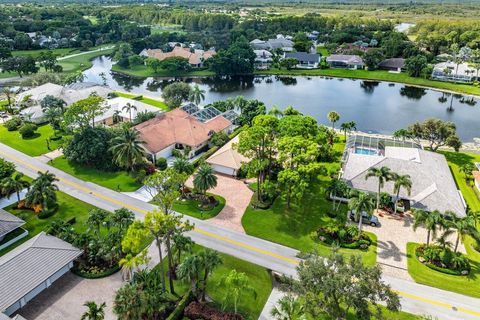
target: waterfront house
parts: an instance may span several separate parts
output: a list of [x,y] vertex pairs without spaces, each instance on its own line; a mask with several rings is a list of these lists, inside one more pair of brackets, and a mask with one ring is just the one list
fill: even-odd
[[258,50],[254,50],[254,52],[256,56],[254,63],[256,69],[266,69],[270,66],[273,61],[272,57],[274,57],[272,53],[266,50],[262,49]]
[[191,67],[196,68],[203,67],[204,62],[216,54],[215,50],[208,50],[206,51],[198,49],[193,49],[175,46],[171,52],[165,52],[160,49],[145,49],[141,51],[139,55],[142,56],[157,59],[162,61],[168,58],[177,57],[186,59]]
[[379,69],[386,70],[393,72],[400,72],[404,70],[405,68],[405,59],[401,58],[390,58],[392,59],[387,59],[382,61],[379,65]]
[[475,69],[466,63],[460,63],[458,64],[452,61],[440,62],[442,63],[435,64],[432,73],[432,78],[438,80],[456,82],[470,82],[474,80],[477,74]]
[[326,61],[329,66],[333,68],[359,69],[363,69],[365,65],[362,58],[360,56],[356,55],[347,55],[335,54],[326,58]]
[[[139,113],[143,113],[147,112],[152,113],[156,115],[162,111],[158,108],[136,100],[123,97],[114,97],[116,98],[109,99],[104,102],[106,108],[102,114],[95,117],[94,121],[96,125],[112,126],[113,125],[120,122],[130,122],[130,118],[133,122]],[[133,107],[130,109],[128,108],[128,104]]]
[[299,52],[286,52],[284,55],[284,59],[291,58],[296,59],[298,62],[295,68],[310,69],[317,68],[319,64],[321,59],[320,55],[315,53]]

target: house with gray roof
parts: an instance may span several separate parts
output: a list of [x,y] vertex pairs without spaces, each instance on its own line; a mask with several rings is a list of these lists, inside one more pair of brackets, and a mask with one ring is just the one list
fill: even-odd
[[310,69],[317,68],[320,62],[320,55],[315,53],[299,52],[286,52],[284,55],[284,59],[291,58],[295,59],[299,62],[298,63],[295,68]]
[[0,209],[0,250],[10,245],[15,242],[24,237],[29,233],[25,230],[17,234],[16,230],[25,224],[25,221],[17,217],[2,209]]
[[277,38],[271,39],[266,40],[266,41],[258,39],[255,39],[250,42],[251,47],[256,50],[271,50],[280,49],[285,52],[289,52],[293,51],[293,48],[294,42],[290,39],[281,35],[277,35]]
[[[429,211],[439,210],[441,212],[451,211],[459,217],[464,217],[466,213],[466,204],[461,193],[457,187],[444,155],[438,153],[427,151],[417,147],[382,141],[374,144],[364,142],[369,139],[359,139],[359,136],[352,136],[347,143],[342,165],[341,178],[351,187],[362,191],[375,193],[378,189],[378,180],[374,178],[365,179],[370,168],[388,167],[392,172],[402,175],[409,175],[412,181],[412,187],[410,195],[405,189],[401,189],[399,197],[405,205],[405,209],[413,208]],[[390,194],[394,200],[396,195],[393,190],[394,182],[389,180],[381,190]]]
[[13,250],[0,257],[0,313],[10,316],[25,305],[42,291],[50,287],[52,283],[70,270],[73,266],[73,261],[81,255],[82,251],[68,243],[60,239],[42,232]]
[[352,55],[334,54],[326,58],[326,61],[329,66],[333,68],[337,68],[358,69],[363,69],[365,65],[362,58],[360,56],[356,55]]
[[387,70],[393,72],[400,72],[404,70],[405,68],[405,59],[403,58],[389,58],[391,59],[386,59],[379,63],[378,67],[383,70]]

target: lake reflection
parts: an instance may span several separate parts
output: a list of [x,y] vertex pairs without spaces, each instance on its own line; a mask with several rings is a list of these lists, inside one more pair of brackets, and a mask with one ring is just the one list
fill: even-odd
[[[269,107],[276,105],[281,109],[291,105],[305,114],[313,115],[320,123],[328,124],[327,113],[333,109],[341,114],[340,123],[344,121],[356,121],[358,130],[389,134],[414,122],[433,117],[455,122],[459,136],[465,141],[472,141],[474,137],[480,137],[480,111],[478,99],[457,94],[451,94],[399,84],[383,82],[322,77],[252,76],[226,80],[212,77],[202,78],[186,78],[181,80],[197,84],[206,91],[204,104],[240,95],[248,99],[257,99],[263,101]],[[163,88],[170,83],[179,79],[169,78],[152,78],[138,79],[111,73],[111,61],[107,58],[101,57],[94,60],[92,68],[84,72],[86,81],[109,85],[112,89],[127,91],[153,96],[160,96]]]

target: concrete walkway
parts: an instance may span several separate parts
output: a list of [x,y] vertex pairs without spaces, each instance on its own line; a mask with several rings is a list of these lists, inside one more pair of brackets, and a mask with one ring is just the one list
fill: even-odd
[[63,156],[63,151],[59,149],[57,149],[36,157],[35,158],[44,163],[47,163],[52,160],[61,156]]
[[284,293],[279,290],[278,288],[274,287],[272,290],[270,295],[259,317],[259,320],[270,320],[272,319],[271,312],[274,308],[279,300],[284,296]]
[[122,194],[145,202],[150,202],[153,198],[153,197],[156,192],[149,191],[152,190],[146,186],[143,186],[138,189],[138,190],[131,192],[122,192]]

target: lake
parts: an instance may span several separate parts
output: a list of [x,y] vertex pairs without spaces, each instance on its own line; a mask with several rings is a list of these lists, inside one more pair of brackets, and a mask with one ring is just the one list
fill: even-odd
[[[355,121],[359,130],[366,132],[389,134],[414,122],[432,118],[438,118],[454,122],[457,126],[458,135],[465,142],[472,141],[476,137],[480,137],[480,99],[458,94],[452,94],[394,83],[322,77],[253,76],[228,80],[210,77],[202,78],[185,78],[180,80],[198,84],[206,92],[204,104],[240,95],[248,99],[257,99],[263,101],[269,108],[276,104],[281,110],[290,105],[303,113],[313,116],[322,124],[329,124],[326,116],[329,111],[336,110],[341,116],[339,123],[346,121]],[[84,72],[85,81],[108,85],[112,89],[159,97],[163,87],[172,82],[181,79],[165,78],[150,78],[138,79],[111,73],[111,60],[106,57],[99,57],[92,61],[94,66]]]

